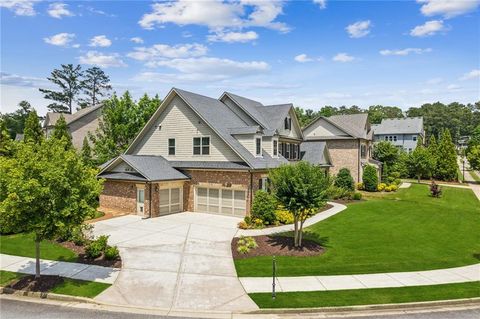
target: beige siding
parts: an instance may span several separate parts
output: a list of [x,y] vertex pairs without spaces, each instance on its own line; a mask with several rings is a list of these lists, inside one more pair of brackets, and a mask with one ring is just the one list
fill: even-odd
[[240,135],[236,135],[234,136],[251,154],[255,155],[255,134],[244,134]]
[[88,139],[88,132],[94,133],[97,128],[98,128],[99,124],[99,119],[101,116],[102,108],[100,108],[84,116],[79,119],[68,125],[72,138],[72,143],[76,149],[81,149],[83,145],[83,141],[86,136]]
[[131,166],[124,162],[121,162],[112,168],[107,171],[118,172],[130,172],[135,171]]
[[[187,106],[183,100],[176,96],[159,116],[154,124],[139,142],[132,154],[135,155],[160,155],[169,160],[196,161],[242,161],[240,157],[206,124],[197,116],[191,108]],[[203,136],[210,136],[210,155],[193,155],[193,137],[201,137]],[[176,142],[176,154],[172,156],[168,155],[168,138],[175,138]]]
[[299,127],[294,119],[295,115],[293,109],[291,109],[289,113],[289,115],[292,119],[292,129],[290,130],[285,130],[285,125],[283,120],[279,128],[277,128],[278,131],[280,136],[282,136],[297,139],[301,139],[301,128]]
[[273,157],[273,146],[272,137],[266,137],[264,136],[262,140],[262,145],[263,151],[268,153],[269,155]]
[[343,131],[339,129],[335,126],[323,119],[319,119],[314,123],[308,127],[307,127],[303,133],[306,139],[311,138],[317,137],[334,136],[348,136],[348,134]]

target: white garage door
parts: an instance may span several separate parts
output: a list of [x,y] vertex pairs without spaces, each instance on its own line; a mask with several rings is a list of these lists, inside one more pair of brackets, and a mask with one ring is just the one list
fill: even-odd
[[174,213],[182,211],[182,188],[167,188],[165,189],[159,189],[159,195],[160,215]]
[[196,204],[195,211],[200,212],[229,215],[242,216],[246,216],[246,191],[239,190],[212,188],[198,187],[196,190]]

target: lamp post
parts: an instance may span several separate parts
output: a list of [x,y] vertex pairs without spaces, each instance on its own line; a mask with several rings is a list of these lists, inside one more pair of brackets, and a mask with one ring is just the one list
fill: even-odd
[[465,181],[465,158],[462,159],[463,163],[463,181]]

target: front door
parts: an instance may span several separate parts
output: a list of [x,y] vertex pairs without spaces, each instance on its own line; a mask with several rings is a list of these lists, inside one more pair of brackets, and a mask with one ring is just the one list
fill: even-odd
[[144,200],[145,190],[142,188],[137,188],[137,214],[143,216],[144,214]]

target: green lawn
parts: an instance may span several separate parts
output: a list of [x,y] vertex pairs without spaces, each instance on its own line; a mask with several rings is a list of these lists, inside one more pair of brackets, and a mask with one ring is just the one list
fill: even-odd
[[[53,293],[76,296],[92,298],[94,297],[109,287],[110,287],[110,284],[100,283],[88,281],[78,280],[68,278],[64,278],[64,282],[56,286],[48,292]],[[10,283],[19,278],[26,276],[27,275],[18,273],[6,271],[0,271],[0,286],[6,286]]]
[[349,306],[356,305],[383,304],[442,300],[480,297],[480,282],[469,282],[465,283],[460,283],[439,285],[391,288],[362,289],[331,291],[297,292],[279,293],[278,292],[274,301],[270,293],[255,293],[249,295],[260,308],[296,308],[319,307]]
[[[19,256],[30,257],[35,258],[35,245],[33,235],[31,234],[19,233],[21,234],[5,235],[0,235],[0,253]],[[41,259],[57,260],[75,262],[77,259],[77,254],[74,252],[56,243],[48,241],[42,241],[40,247]]]
[[[384,197],[350,204],[346,210],[326,220],[307,228],[309,238],[322,243],[327,249],[324,255],[309,257],[298,257],[276,256],[278,276],[325,275],[388,272],[415,271],[453,267],[478,263],[480,259],[480,204],[471,190],[443,186],[443,196],[438,199],[429,196],[428,186],[413,184],[409,189],[402,189],[395,193],[387,193]],[[264,256],[235,260],[236,269],[239,277],[271,276],[271,257]]]

